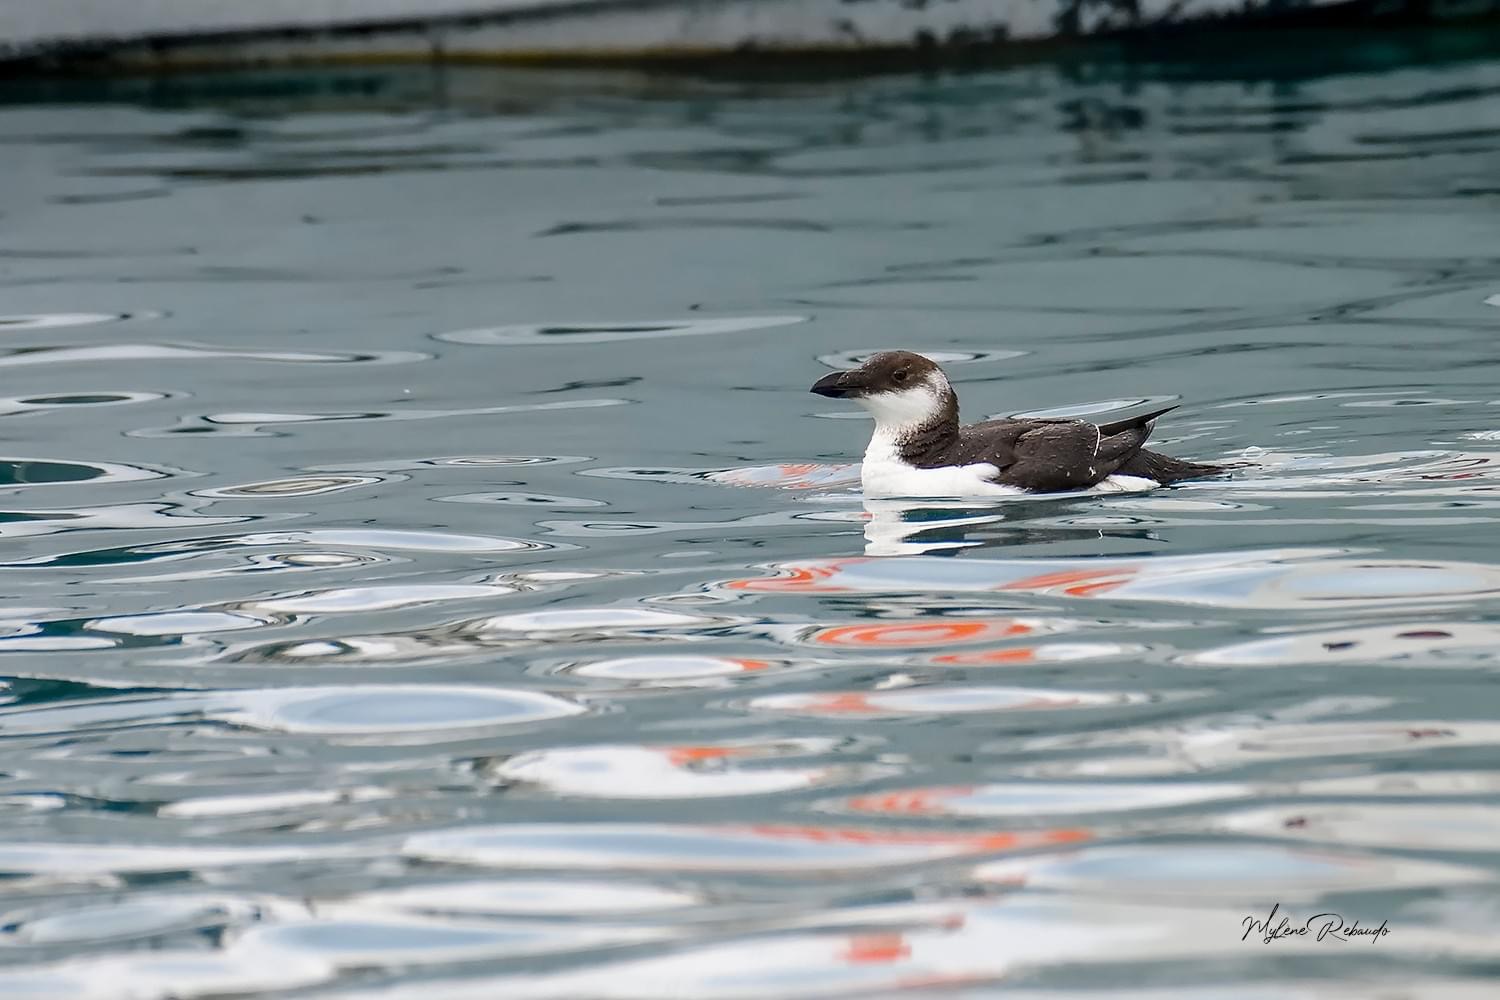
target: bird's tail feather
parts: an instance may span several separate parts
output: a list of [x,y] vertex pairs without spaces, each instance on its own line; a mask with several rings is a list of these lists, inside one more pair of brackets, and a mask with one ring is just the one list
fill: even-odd
[[1227,472],[1232,466],[1190,462],[1143,449],[1133,456],[1116,471],[1120,474],[1143,477],[1165,485],[1182,480],[1214,476]]
[[1175,404],[1158,410],[1098,425],[1099,431],[1102,437],[1109,437],[1130,430],[1136,429],[1177,408],[1181,404]]

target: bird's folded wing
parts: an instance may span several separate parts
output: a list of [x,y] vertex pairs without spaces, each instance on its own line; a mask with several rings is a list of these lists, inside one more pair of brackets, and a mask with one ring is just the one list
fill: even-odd
[[1083,421],[1060,421],[1039,424],[1019,437],[1014,444],[1014,461],[1001,470],[996,482],[1038,491],[1055,491],[1086,488],[1097,483],[1111,474],[1140,448],[1149,432],[1149,426],[1107,438],[1102,437],[1097,426]]

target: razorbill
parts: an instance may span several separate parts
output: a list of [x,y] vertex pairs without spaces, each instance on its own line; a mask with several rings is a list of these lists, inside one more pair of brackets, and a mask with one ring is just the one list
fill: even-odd
[[809,391],[823,396],[853,399],[874,415],[875,428],[862,462],[861,477],[865,496],[906,497],[992,496],[1094,489],[1103,492],[1135,490],[1223,472],[1225,467],[1179,460],[1143,448],[1157,418],[1176,406],[1100,425],[1077,419],[1015,418],[959,425],[958,398],[941,368],[926,357],[904,350],[875,354],[857,369],[832,373],[818,380]]

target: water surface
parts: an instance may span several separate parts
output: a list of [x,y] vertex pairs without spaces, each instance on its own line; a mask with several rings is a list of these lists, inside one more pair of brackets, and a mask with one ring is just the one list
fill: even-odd
[[[1491,997],[1497,945],[1500,418],[1496,358],[1500,61],[1413,62],[1345,75],[1216,79],[1123,66],[773,84],[454,71],[173,81],[0,108],[0,430],[0,873],[0,993],[26,997],[849,997],[1348,998],[1398,984],[1423,997]],[[854,467],[869,427],[853,409],[806,393],[820,375],[892,346],[926,351],[949,367],[967,414],[1104,413],[1181,398],[1156,434],[1173,455],[1254,462],[1231,478],[1146,494],[990,503],[862,501]],[[1242,935],[1276,903],[1298,928],[1319,912],[1390,933],[1344,941]]]

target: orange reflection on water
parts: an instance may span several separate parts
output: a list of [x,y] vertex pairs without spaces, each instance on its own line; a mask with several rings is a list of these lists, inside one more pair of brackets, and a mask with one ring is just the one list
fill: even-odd
[[661,748],[670,764],[680,767],[696,762],[748,755],[752,753],[751,748],[707,745],[684,745]]
[[[1061,595],[1075,597],[1090,597],[1110,592],[1134,580],[1144,570],[1142,564],[1115,564],[1058,570],[1024,577],[986,587],[982,586],[964,589],[987,589]],[[731,590],[774,593],[781,592],[843,593],[868,588],[843,586],[833,581],[842,571],[871,560],[867,557],[845,557],[801,565],[781,565],[773,577],[733,579],[722,585]]]
[[779,485],[783,488],[807,488],[819,484],[812,475],[828,467],[815,463],[783,463],[778,466],[782,479]]
[[969,833],[868,829],[798,825],[756,824],[745,829],[759,836],[827,843],[857,844],[871,846],[929,846],[948,849],[960,853],[1016,850],[1076,843],[1092,839],[1093,835],[1088,829],[1070,827],[1040,830]]
[[791,567],[786,575],[769,578],[739,579],[728,581],[724,585],[727,589],[757,592],[846,592],[848,588],[830,585],[823,582],[837,574],[842,566],[858,560],[839,560],[825,565],[805,567]]
[[1133,579],[1140,570],[1140,566],[1130,565],[1060,571],[1025,578],[1001,585],[998,590],[1015,590],[1046,593],[1058,592],[1070,596],[1081,597],[1092,596],[1118,588]]
[[855,467],[849,464],[799,463],[778,463],[774,465],[719,470],[710,474],[708,478],[723,484],[746,487],[767,487],[790,490],[843,485],[847,481],[846,474]]
[[942,655],[932,658],[932,662],[936,664],[959,666],[978,666],[1023,663],[1034,663],[1037,659],[1037,648],[1032,646],[1024,646],[1001,649]]
[[926,622],[905,622],[890,624],[840,626],[819,630],[812,635],[811,641],[825,645],[894,648],[995,640],[1031,634],[1035,630],[1033,625],[1012,619],[991,619],[987,620],[945,620]]
[[911,947],[906,943],[905,935],[899,932],[879,932],[859,935],[850,938],[847,949],[840,955],[841,959],[851,964],[873,964],[894,962],[911,957]]
[[799,706],[799,710],[819,714],[866,713],[885,714],[886,709],[871,702],[867,694],[855,692],[843,692],[824,695],[811,695]]
[[851,797],[844,804],[845,808],[853,811],[889,814],[921,815],[941,815],[949,813],[946,804],[949,799],[966,797],[974,793],[975,786],[954,786],[950,787],[907,790],[896,792]]
[[821,693],[799,693],[771,696],[756,700],[752,706],[765,710],[825,717],[836,716],[882,718],[966,712],[1046,710],[1076,707],[1099,702],[1102,696],[1040,690],[973,688],[962,689],[966,698],[958,701],[944,696],[945,690],[952,694],[953,689],[931,687],[906,690],[865,692],[849,691]]

